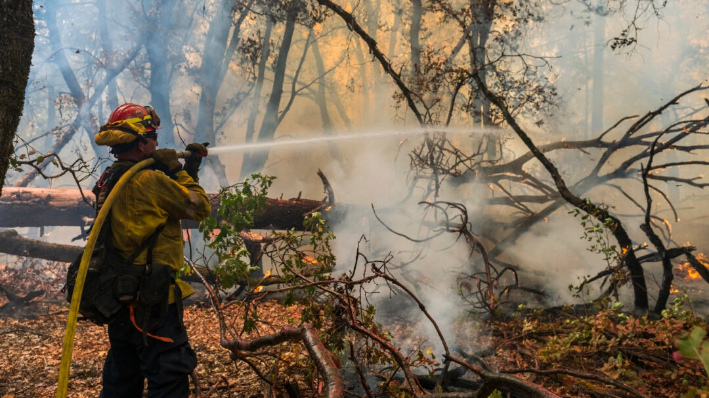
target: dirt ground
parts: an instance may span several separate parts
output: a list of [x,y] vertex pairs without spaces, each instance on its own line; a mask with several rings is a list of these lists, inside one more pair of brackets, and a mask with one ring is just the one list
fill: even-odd
[[[575,307],[545,311],[525,309],[505,320],[484,321],[479,318],[460,316],[452,327],[454,336],[449,343],[467,354],[478,356],[493,370],[527,369],[544,371],[571,370],[591,375],[597,379],[581,379],[562,374],[535,374],[526,372],[518,374],[565,397],[617,397],[634,396],[613,385],[609,380],[620,382],[643,394],[654,397],[679,397],[691,387],[709,386],[706,375],[696,361],[678,363],[673,359],[674,339],[697,325],[707,327],[706,321],[685,312],[687,304],[670,317],[654,320],[629,316],[621,311],[589,311]],[[25,264],[24,268],[4,268],[0,274],[0,286],[10,286],[18,296],[43,289],[45,293],[27,303],[15,305],[0,294],[0,398],[54,397],[68,308],[60,290],[63,283],[62,265],[38,262]],[[213,388],[212,397],[261,397],[269,389],[243,361],[235,364],[219,343],[219,328],[214,310],[205,303],[193,303],[185,308],[185,323],[198,359],[197,375],[204,392]],[[77,327],[69,388],[69,397],[97,397],[101,388],[101,369],[109,346],[106,328],[81,321]],[[390,316],[387,328],[406,351],[418,347],[433,350],[440,360],[436,346],[424,338],[426,325],[407,317]],[[284,307],[272,299],[259,304],[262,325],[254,332],[243,337],[250,338],[275,332],[283,325],[298,322],[299,306]],[[318,395],[303,382],[304,349],[284,345],[278,354],[278,373],[298,382],[302,396]],[[226,318],[236,330],[241,330],[243,307],[231,305],[225,309]],[[703,281],[693,281],[684,285],[694,291],[705,290]],[[259,367],[265,373],[274,369],[270,358]]]
[[[59,364],[61,359],[61,350],[68,310],[64,305],[51,305],[47,314],[24,319],[6,318],[0,320],[0,397],[6,398],[35,397],[54,397],[56,390]],[[228,386],[223,383],[217,388],[222,396],[242,397],[257,396],[265,390],[265,386],[245,364],[235,365],[228,355],[228,351],[219,346],[219,328],[213,309],[204,306],[190,305],[185,310],[185,322],[192,345],[198,356],[197,372],[202,386],[207,390],[222,380],[228,380]],[[69,397],[97,397],[101,388],[101,371],[104,359],[109,348],[106,328],[81,321],[77,326],[69,388]],[[275,302],[262,303],[259,311],[264,318],[273,321],[274,328],[287,323],[289,319],[297,319],[297,307],[284,308]],[[234,315],[237,310],[234,306],[227,314]]]

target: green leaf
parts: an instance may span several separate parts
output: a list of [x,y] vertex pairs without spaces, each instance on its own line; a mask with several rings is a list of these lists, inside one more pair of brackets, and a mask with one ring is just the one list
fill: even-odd
[[690,333],[682,335],[681,337],[676,340],[676,344],[679,349],[683,357],[690,359],[698,359],[704,367],[708,375],[709,373],[709,342],[705,342],[703,341],[706,335],[706,331],[702,328],[698,326],[695,326]]
[[685,357],[691,359],[698,359],[700,350],[701,343],[706,335],[706,331],[699,327],[695,327],[689,334],[685,334],[680,337],[676,342],[677,346],[680,350],[680,353]]
[[282,303],[283,306],[286,307],[290,306],[294,304],[295,304],[295,295],[293,290],[287,292],[285,298]]
[[489,398],[503,398],[502,394],[499,390],[495,389],[488,397]]

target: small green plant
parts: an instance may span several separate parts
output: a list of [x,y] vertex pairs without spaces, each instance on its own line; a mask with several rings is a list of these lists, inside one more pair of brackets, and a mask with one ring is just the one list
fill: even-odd
[[642,379],[638,377],[638,373],[629,368],[633,365],[626,359],[624,359],[622,353],[620,351],[615,358],[611,356],[602,368],[603,372],[615,379],[621,379],[626,383],[636,387],[641,386],[643,383]]
[[276,176],[265,176],[258,174],[253,174],[250,178],[246,178],[244,182],[223,190],[220,194],[221,199],[218,213],[222,221],[220,224],[217,219],[211,217],[202,222],[199,229],[203,234],[205,241],[211,242],[207,246],[214,250],[219,262],[214,271],[219,276],[222,287],[229,288],[249,280],[249,275],[256,269],[251,267],[248,258],[248,251],[239,235],[245,228],[253,225],[254,216],[263,212],[267,204],[266,199],[267,190],[271,185]]
[[[694,314],[691,308],[692,301],[689,296],[685,291],[682,296],[675,297],[670,307],[662,310],[662,314],[663,318],[681,320],[690,320],[694,318]],[[684,308],[685,304],[687,304],[691,307],[687,309]]]
[[[678,338],[675,343],[679,351],[674,353],[674,357],[677,362],[684,362],[685,359],[697,360],[703,366],[706,373],[709,377],[709,341],[705,340],[706,334],[706,329],[696,326],[688,333],[686,333]],[[704,397],[709,393],[709,386],[704,386],[700,388],[694,387],[689,387],[688,391],[683,396],[683,398]]]
[[[581,215],[581,226],[585,229],[581,237],[592,244],[587,250],[591,252],[602,254],[605,262],[610,266],[618,264],[623,254],[618,250],[617,245],[611,244],[612,240],[612,234],[617,226],[611,218],[606,218],[602,223],[595,217],[602,212],[607,212],[609,207],[604,204],[600,204],[596,209],[594,213],[587,213],[582,215],[580,209],[574,209],[568,212],[575,217]],[[586,200],[589,204],[591,200]]]
[[583,235],[579,238],[588,241],[591,245],[586,249],[593,253],[597,253],[602,256],[607,268],[612,271],[611,284],[616,301],[619,301],[617,288],[629,282],[629,275],[627,270],[622,265],[625,254],[625,249],[621,250],[616,244],[613,244],[614,238],[613,234],[617,226],[612,218],[606,218],[600,222],[598,216],[602,213],[607,213],[609,206],[605,204],[601,204],[597,206],[593,206],[589,199],[587,199],[588,208],[594,209],[582,215],[581,210],[575,209],[568,212],[576,217],[580,216],[582,226],[584,230]]

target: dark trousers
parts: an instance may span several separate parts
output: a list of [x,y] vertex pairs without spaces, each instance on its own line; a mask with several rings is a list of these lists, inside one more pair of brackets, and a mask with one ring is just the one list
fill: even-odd
[[111,347],[107,355],[103,370],[103,388],[100,398],[142,398],[144,388],[144,380],[148,379],[148,398],[189,398],[189,374],[195,369],[197,362],[196,354],[189,345],[186,332],[181,326],[178,318],[176,305],[172,304],[169,308],[167,320],[163,326],[152,334],[173,339],[173,343],[163,342],[148,336],[148,346],[144,344],[142,333],[135,328],[130,319],[128,308],[123,309],[116,320],[107,327]]

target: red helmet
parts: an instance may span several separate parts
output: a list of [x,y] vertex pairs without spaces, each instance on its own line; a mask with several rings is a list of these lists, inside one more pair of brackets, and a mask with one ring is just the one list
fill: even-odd
[[142,106],[131,103],[126,103],[116,108],[111,114],[108,119],[108,123],[125,122],[141,124],[145,127],[147,131],[154,131],[161,128],[160,125],[160,119],[154,109],[150,106]]

